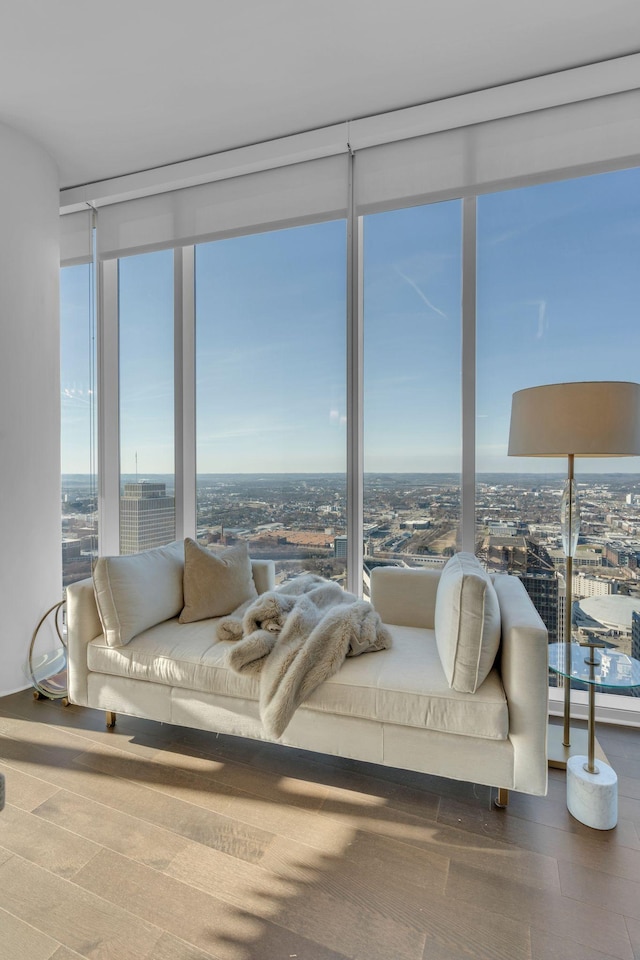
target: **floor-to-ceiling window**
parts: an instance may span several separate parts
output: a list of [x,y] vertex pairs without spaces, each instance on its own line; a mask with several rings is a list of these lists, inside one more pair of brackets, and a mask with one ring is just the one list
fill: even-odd
[[278,581],[308,571],[343,580],[346,561],[346,398],[346,327],[346,224],[342,219],[197,245],[195,274],[196,316],[197,530],[199,542],[212,546],[246,540],[252,556],[274,558]]
[[120,379],[120,552],[128,555],[169,542],[175,537],[174,371],[174,322],[173,251],[165,250],[124,258],[120,261],[118,278]]
[[[567,459],[524,460],[507,457],[511,395],[515,390],[546,383],[591,380],[638,380],[640,351],[640,228],[640,170],[633,169],[486,195],[478,199],[477,410],[477,550],[491,570],[514,572],[521,577],[548,626],[551,640],[563,639],[564,562],[559,523],[560,494],[567,471]],[[638,458],[575,461],[582,516],[581,535],[573,566],[573,632],[576,639],[594,635],[630,654],[632,650],[632,613],[640,608],[640,479]]]
[[[477,269],[476,428],[476,550],[490,570],[520,575],[555,639],[561,639],[564,586],[558,515],[566,461],[526,462],[507,458],[511,394],[522,387],[565,380],[636,379],[640,329],[633,314],[639,299],[638,169],[485,194],[477,198],[477,234],[469,245],[469,204],[458,199],[364,215],[362,226],[363,353],[364,495],[362,518],[366,593],[368,570],[377,563],[438,566],[471,538],[469,499],[461,503],[463,435],[469,417],[468,390],[463,411],[462,340],[463,251]],[[310,570],[343,580],[347,553],[347,487],[346,224],[342,219],[203,242],[195,246],[195,273],[183,275],[185,290],[195,284],[195,432],[197,537],[207,547],[245,540],[253,556],[276,559],[278,580]],[[145,479],[160,486],[147,492],[168,501],[173,497],[174,461],[173,252],[169,250],[121,258],[119,266],[121,474],[137,499],[143,499]],[[583,517],[582,537],[574,567],[577,629],[606,634],[606,641],[632,652],[640,615],[640,480],[637,461],[576,462]],[[620,610],[620,623],[598,623],[596,611],[608,597]],[[466,305],[465,332],[473,315]]]
[[365,571],[378,562],[412,566],[439,563],[460,548],[461,393],[461,202],[452,201],[365,216],[364,221],[364,510]]
[[61,378],[61,425],[62,563],[64,587],[91,574],[93,560],[97,555],[98,526],[95,427],[95,354],[93,269],[91,263],[63,267],[60,274],[60,356]]

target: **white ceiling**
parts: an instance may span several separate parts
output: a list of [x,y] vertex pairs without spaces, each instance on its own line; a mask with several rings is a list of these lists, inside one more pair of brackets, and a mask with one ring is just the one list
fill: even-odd
[[640,2],[632,0],[290,0],[90,0],[3,0],[0,17],[0,120],[38,139],[57,161],[62,188],[108,178],[340,122],[637,52],[640,48]]

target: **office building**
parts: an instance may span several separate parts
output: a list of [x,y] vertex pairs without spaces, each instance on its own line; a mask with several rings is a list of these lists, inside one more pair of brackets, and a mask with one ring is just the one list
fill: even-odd
[[175,498],[166,496],[166,484],[140,481],[125,483],[123,496],[120,503],[120,553],[125,554],[134,554],[146,549],[163,545],[174,539],[175,533]]
[[528,573],[520,575],[523,584],[547,628],[549,636],[549,643],[554,643],[559,641],[558,624],[558,617],[560,608],[559,597],[559,579],[557,574],[553,572],[546,572],[542,573]]

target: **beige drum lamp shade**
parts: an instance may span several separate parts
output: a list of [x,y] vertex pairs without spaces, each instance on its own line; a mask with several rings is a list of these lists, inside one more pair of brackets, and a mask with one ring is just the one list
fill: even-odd
[[579,457],[611,457],[640,455],[640,383],[620,381],[591,381],[551,384],[524,389],[513,393],[508,454],[514,456],[549,457],[573,455]]

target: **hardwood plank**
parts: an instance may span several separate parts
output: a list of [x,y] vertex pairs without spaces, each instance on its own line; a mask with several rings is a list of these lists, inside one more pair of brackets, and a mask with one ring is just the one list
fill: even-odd
[[583,865],[579,867],[571,863],[560,861],[559,866],[561,889],[564,896],[598,906],[616,914],[620,914],[640,921],[640,883],[605,874],[592,868]]
[[244,960],[246,946],[259,944],[264,953],[256,952],[256,957],[286,956],[297,953],[312,957],[327,955],[323,944],[322,951],[314,950],[314,942],[275,923],[262,914],[277,914],[268,895],[255,901],[261,904],[261,913],[252,913],[254,903],[247,900],[242,907],[235,907],[188,884],[152,870],[111,852],[103,851],[97,856],[95,864],[78,874],[75,880],[89,890],[96,892],[100,887],[113,903],[122,906],[130,905],[139,916],[148,918],[164,930],[223,960]]
[[[159,751],[167,742],[166,731],[177,729],[149,721],[140,721],[136,718],[124,718],[122,723],[111,729],[106,728],[104,711],[86,711],[83,717],[82,708],[69,708],[69,713],[52,701],[48,713],[48,722],[34,723],[25,705],[22,713],[0,714],[0,733],[6,736],[14,736],[25,740],[43,743],[62,744],[81,752],[96,746],[117,747],[128,753],[149,757]],[[137,730],[140,723],[145,723],[145,728],[141,731]],[[151,724],[151,730],[145,729]],[[73,723],[68,722],[73,717]]]
[[[588,835],[594,831],[577,820],[569,813],[566,802],[566,788],[564,784],[562,792],[558,793],[554,788],[542,804],[541,798],[522,795],[511,795],[509,807],[509,816],[530,820],[573,833]],[[618,842],[640,849],[631,827],[640,817],[640,801],[627,800],[621,797],[619,801],[619,821],[620,829],[606,842]]]
[[[271,856],[269,867],[263,864],[238,873],[232,861],[222,865],[219,858],[196,848],[189,849],[175,859],[166,872],[240,909],[250,910],[257,916],[267,917],[290,930],[331,948],[354,956],[361,952],[368,957],[419,956],[422,943],[422,913],[426,886],[418,887],[409,876],[395,874],[391,883],[383,863],[365,873],[357,863],[338,853],[330,854],[293,844],[288,856],[282,843],[279,856]],[[447,866],[446,862],[432,865],[430,891],[443,891]]]
[[637,825],[640,824],[640,800],[619,794],[618,799],[618,809],[619,819],[628,820]]
[[582,903],[564,896],[511,880],[504,880],[483,870],[460,866],[452,862],[445,893],[453,900],[487,909],[545,930],[549,933],[573,940],[589,948],[593,948],[625,960],[632,960],[632,950],[623,917],[591,904]]
[[138,960],[148,955],[162,931],[144,919],[132,916],[129,912],[82,888],[18,857],[14,857],[0,866],[0,901],[8,912],[85,957],[97,960]]
[[51,784],[11,767],[4,763],[0,763],[0,772],[4,774],[5,778],[6,802],[27,811],[32,810],[54,794],[58,788]]
[[[587,829],[578,835],[531,821],[513,819],[507,810],[505,816],[491,818],[465,804],[455,805],[443,800],[442,817],[457,822],[461,831],[468,831],[471,837],[481,837],[485,843],[488,835],[502,838],[508,849],[515,845],[520,851],[527,850],[543,855],[593,867],[605,873],[640,882],[640,857],[635,847],[628,847],[620,843],[612,842],[612,836],[616,831],[603,832]],[[483,863],[485,869],[490,861]]]
[[616,960],[611,954],[592,949],[583,944],[565,937],[561,937],[556,934],[552,935],[537,927],[531,927],[531,960]]
[[629,797],[640,801],[640,779],[618,775],[618,787],[619,797]]
[[[433,789],[432,779],[420,774],[420,786],[413,786],[406,782],[407,771],[400,772],[401,782],[379,777],[384,768],[363,764],[364,769],[341,766],[341,758],[329,758],[303,751],[278,746],[276,756],[269,752],[267,763],[265,757],[257,758],[254,749],[251,763],[241,762],[242,758],[233,757],[229,746],[220,754],[215,750],[220,738],[197,750],[188,746],[189,754],[218,761],[218,767],[222,780],[247,792],[270,796],[271,784],[275,783],[287,792],[290,784],[293,793],[302,789],[307,793],[325,798],[325,804],[342,800],[356,800],[360,803],[385,801],[388,806],[398,809],[409,809],[413,815],[424,815],[426,819],[434,819],[440,797]],[[161,762],[171,762],[170,753],[156,757]],[[231,777],[224,777],[228,769]],[[270,747],[275,745],[266,744],[261,746]],[[200,771],[207,769],[201,765]]]
[[51,824],[56,824],[79,836],[160,870],[164,869],[190,841],[165,828],[160,827],[129,814],[84,797],[61,790],[34,810],[34,815]]
[[636,748],[631,757],[616,757],[614,762],[611,764],[619,777],[623,776],[635,779],[640,781],[640,757]]
[[[332,832],[341,828],[316,814],[310,819],[305,810],[287,804],[287,796],[283,794],[280,802],[265,799],[242,793],[185,771],[175,771],[169,766],[159,769],[151,763],[132,764],[125,758],[106,753],[88,752],[78,759],[78,765],[114,777],[126,778],[129,774],[146,785],[151,793],[195,809],[207,812],[208,833],[212,834],[214,822],[221,835],[238,835],[242,830],[248,837],[257,836],[267,841],[273,833],[279,833],[322,849]],[[232,818],[234,826],[226,829],[224,824]],[[246,854],[255,856],[259,852],[252,849]],[[343,829],[350,833],[351,824]]]
[[72,834],[58,826],[45,824],[34,815],[8,804],[0,817],[0,847],[17,854],[27,860],[44,867],[62,877],[70,877],[94,857],[100,848],[97,844]]
[[[345,846],[338,841],[320,854],[329,857],[338,857],[354,866],[367,878],[378,876],[384,888],[396,884],[403,886],[409,883],[417,889],[443,891],[449,862],[449,857],[425,848],[403,843],[384,837],[376,836],[364,831],[357,831]],[[316,856],[317,852],[306,845],[277,836],[265,853],[260,865],[265,869],[276,870],[291,866],[305,868],[310,858]]]
[[211,960],[213,955],[207,952],[201,950],[189,943],[171,935],[164,932],[154,946],[152,954],[147,960]]
[[183,728],[122,714],[118,716],[118,725],[112,732],[106,729],[104,711],[71,705],[63,706],[61,702],[48,700],[34,701],[30,691],[25,691],[3,698],[2,713],[6,717],[20,718],[60,729],[74,730],[78,735],[89,738],[95,735],[101,739],[105,737],[117,737],[158,738],[164,742],[168,741],[170,732],[178,739],[182,734]]
[[[606,754],[612,758],[620,757],[637,758],[639,746],[638,742],[639,738],[638,730],[631,727],[618,727],[608,724],[599,723],[597,729],[597,737],[602,744]],[[610,761],[611,765],[615,767],[615,762]]]
[[229,760],[246,763],[250,765],[259,757],[266,756],[273,756],[284,751],[282,747],[268,742],[239,737],[191,728],[176,727],[177,734],[176,741],[178,745],[183,744],[200,750],[222,761]]
[[459,904],[445,896],[441,898],[430,898],[425,908],[425,923],[427,934],[422,960],[493,960],[530,960],[530,932],[528,924],[507,918],[503,915],[467,903],[462,910]]
[[634,954],[634,960],[640,960],[640,922],[637,921],[630,918],[624,918]]
[[30,724],[25,721],[0,716],[0,758],[10,765],[13,758],[21,758],[28,762],[31,758],[31,750],[35,757],[49,757],[49,765],[54,766],[69,762],[71,758],[81,755],[86,748],[81,738],[72,738],[62,739],[58,731],[43,724]]
[[188,745],[185,752],[178,752],[175,748],[158,751],[154,758],[155,764],[191,773],[208,780],[245,793],[281,802],[283,793],[287,795],[287,803],[310,810],[316,810],[320,808],[328,792],[324,784],[306,781],[298,777],[280,777],[234,761],[222,762],[197,751]]
[[633,822],[620,818],[616,829],[608,831],[596,831],[575,820],[566,809],[561,811],[556,807],[545,813],[544,808],[548,798],[537,798],[543,811],[539,818],[519,817],[511,812],[511,806],[497,817],[494,811],[485,811],[476,805],[442,797],[438,815],[438,823],[456,825],[465,830],[485,836],[488,835],[527,847],[528,840],[544,836],[545,830],[551,831],[556,843],[563,843],[562,835],[575,839],[566,841],[569,847],[579,848],[579,841],[583,840],[589,845],[628,847],[635,851],[640,850],[637,833]]
[[[192,796],[193,803],[180,800],[161,790],[153,790],[124,779],[124,773],[130,773],[135,779],[141,779],[146,775],[139,772],[144,763],[124,756],[120,767],[123,777],[96,775],[96,771],[103,772],[99,754],[77,754],[62,747],[60,752],[0,737],[0,753],[11,754],[10,765],[20,769],[26,767],[55,783],[59,787],[127,813],[201,843],[215,846],[243,859],[259,860],[273,835],[255,826],[237,823],[228,817],[215,814],[205,797]],[[113,767],[113,757],[105,756],[107,770]],[[51,753],[51,766],[48,758]]]
[[59,945],[55,940],[4,910],[0,907],[0,960],[48,960],[54,956]]
[[64,946],[60,946],[56,952],[52,955],[51,960],[81,960],[81,955]]

